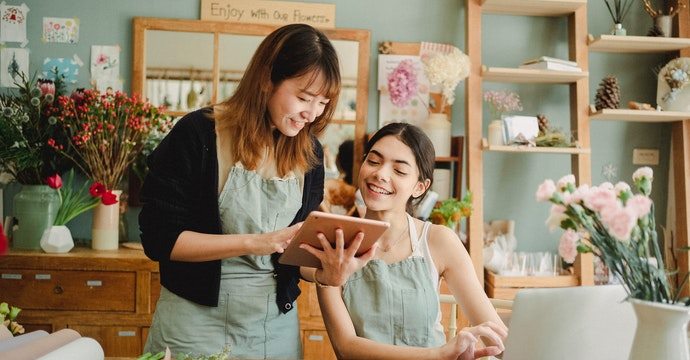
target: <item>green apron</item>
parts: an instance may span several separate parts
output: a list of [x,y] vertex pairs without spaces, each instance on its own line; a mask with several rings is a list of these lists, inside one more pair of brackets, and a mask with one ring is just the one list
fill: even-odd
[[434,286],[424,257],[413,255],[397,263],[387,264],[382,260],[376,259],[371,261],[363,268],[351,276],[344,286],[342,296],[351,318],[357,335],[381,343],[422,347],[431,347],[440,346],[446,343],[444,332],[437,325],[440,309],[438,291]]
[[[145,351],[157,351],[168,346],[173,353],[208,354],[218,353],[227,345],[232,359],[300,359],[302,355],[297,308],[282,315],[276,304],[276,280],[270,256],[245,255],[222,260],[220,292],[218,307],[206,307],[184,299],[162,288]],[[267,179],[236,164],[231,170],[219,198],[219,207],[223,233],[233,234],[265,233],[285,228],[291,223],[301,206],[302,190],[300,179],[294,177],[287,179]]]

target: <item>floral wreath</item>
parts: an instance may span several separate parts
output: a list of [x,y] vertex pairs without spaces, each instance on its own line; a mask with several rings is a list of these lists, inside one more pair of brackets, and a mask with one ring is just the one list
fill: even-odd
[[684,87],[690,83],[690,72],[689,65],[690,61],[685,61],[690,59],[684,58],[678,58],[673,60],[665,67],[665,71],[663,74],[663,78],[670,88],[669,92],[663,96],[662,101],[674,101],[676,97]]

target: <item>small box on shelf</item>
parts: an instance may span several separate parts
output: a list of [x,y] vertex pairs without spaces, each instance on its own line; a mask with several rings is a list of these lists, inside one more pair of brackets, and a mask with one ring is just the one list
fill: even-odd
[[541,288],[564,287],[579,286],[579,278],[575,275],[538,276],[502,276],[485,269],[485,289],[489,298],[496,298],[500,299],[513,300],[517,292],[523,288]]

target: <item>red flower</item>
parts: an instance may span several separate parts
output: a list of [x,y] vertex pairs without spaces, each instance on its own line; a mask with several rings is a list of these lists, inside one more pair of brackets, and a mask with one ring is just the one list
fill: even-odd
[[0,224],[0,255],[1,255],[7,252],[8,244],[7,237],[5,236],[2,224]]
[[47,185],[52,188],[57,190],[61,188],[62,186],[62,180],[60,176],[56,172],[56,174],[47,178],[46,181]]
[[118,202],[116,196],[112,191],[109,190],[102,194],[101,201],[103,205],[112,205],[117,203]]
[[94,182],[90,187],[89,189],[89,193],[90,193],[92,197],[100,197],[105,194],[106,190],[106,189],[104,185],[98,182]]

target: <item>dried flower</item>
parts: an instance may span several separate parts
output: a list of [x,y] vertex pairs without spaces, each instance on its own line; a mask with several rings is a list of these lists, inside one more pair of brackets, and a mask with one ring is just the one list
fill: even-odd
[[[640,169],[634,174],[636,190],[642,194],[632,195],[629,187],[620,183],[615,186],[609,183],[591,187],[582,185],[576,189],[569,182],[563,187],[559,187],[548,200],[553,204],[550,218],[553,217],[553,207],[558,207],[563,215],[558,225],[567,232],[561,237],[559,252],[565,261],[572,263],[574,259],[573,247],[580,253],[591,252],[603,262],[622,282],[627,292],[632,298],[663,303],[677,303],[679,298],[679,293],[673,291],[669,282],[657,238],[653,204],[649,196],[653,174],[650,169]],[[549,186],[543,184],[540,189]],[[656,261],[656,266],[650,265]],[[571,200],[566,203],[563,199]],[[684,304],[690,305],[690,301]]]
[[670,91],[662,97],[662,101],[674,101],[676,97],[680,92],[683,89],[690,83],[690,61],[686,58],[678,58],[670,61],[662,70],[662,76],[664,80],[670,88]]
[[500,119],[504,112],[521,111],[523,110],[518,93],[505,90],[500,91],[485,91],[483,97],[485,102],[487,102],[490,106],[490,110],[495,119]]
[[432,86],[441,86],[442,90],[442,103],[438,112],[443,113],[446,105],[450,106],[454,103],[455,95],[455,89],[459,83],[461,81],[468,77],[470,70],[470,62],[469,57],[457,48],[453,48],[452,52],[446,53],[436,53],[426,58],[422,59],[426,76]]
[[[52,142],[54,149],[74,162],[89,178],[111,190],[119,186],[120,182],[132,163],[144,146],[144,141],[154,129],[167,130],[171,124],[169,116],[163,114],[160,108],[153,107],[150,103],[135,96],[130,97],[121,92],[101,94],[98,90],[84,90],[78,89],[70,97],[60,96],[57,101],[61,106],[59,110],[51,115],[56,117],[58,125],[66,136],[67,140],[64,145],[57,142]],[[103,199],[104,203],[112,198],[108,196]]]
[[417,74],[414,68],[414,63],[410,60],[402,60],[388,76],[388,89],[391,101],[395,106],[402,107],[407,106],[410,101],[418,92],[418,87]]

